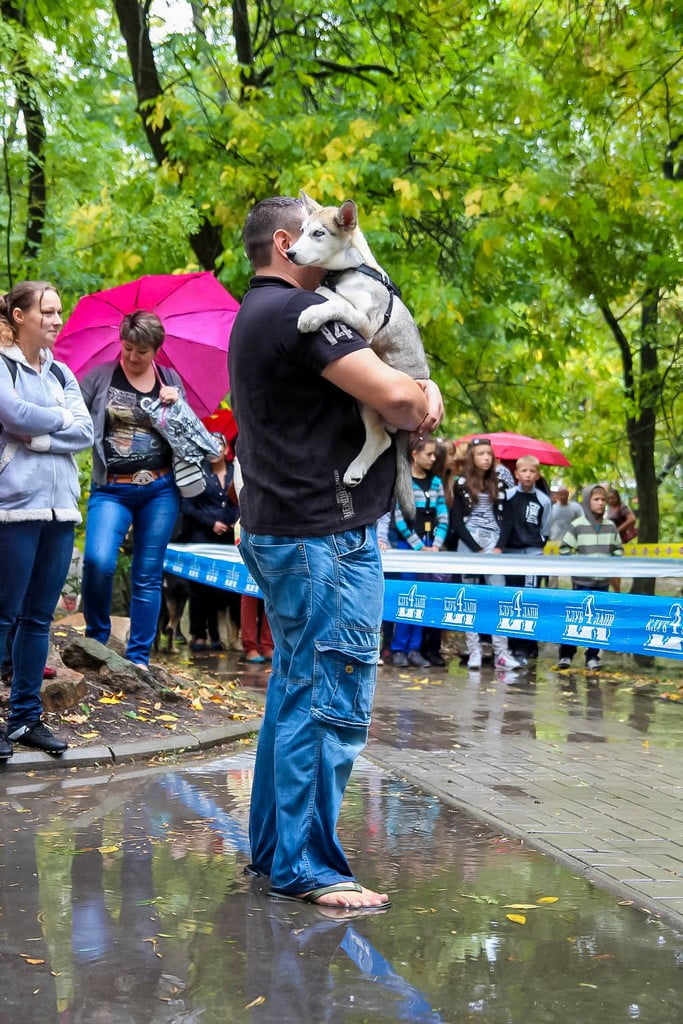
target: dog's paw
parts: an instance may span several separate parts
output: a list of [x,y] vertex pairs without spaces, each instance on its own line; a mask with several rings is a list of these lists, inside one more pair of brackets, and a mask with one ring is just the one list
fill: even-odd
[[366,463],[355,459],[349,466],[343,477],[343,481],[347,487],[354,487],[361,483],[367,474],[369,468]]
[[298,330],[302,333],[311,333],[317,331],[327,321],[328,317],[320,314],[320,309],[325,307],[322,303],[308,307],[300,315],[298,321]]

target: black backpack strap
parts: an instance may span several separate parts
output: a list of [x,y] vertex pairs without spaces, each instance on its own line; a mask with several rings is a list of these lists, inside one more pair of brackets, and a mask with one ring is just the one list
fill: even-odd
[[0,353],[1,356],[6,365],[12,379],[13,386],[16,384],[17,368],[16,362],[3,353]]
[[64,373],[60,366],[59,367],[54,361],[50,366],[49,370],[58,381],[63,389],[65,388],[66,380]]
[[[17,362],[3,353],[0,354],[7,367],[11,377],[13,385],[16,385],[17,371]],[[65,388],[66,380],[63,370],[58,365],[53,362],[49,370],[58,381],[63,389]]]

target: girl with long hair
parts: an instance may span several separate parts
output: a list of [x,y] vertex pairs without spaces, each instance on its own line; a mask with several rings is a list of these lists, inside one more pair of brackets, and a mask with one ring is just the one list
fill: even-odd
[[[505,483],[498,471],[490,440],[483,436],[470,439],[464,459],[462,474],[454,483],[452,503],[449,516],[449,528],[446,546],[451,550],[501,554],[498,544],[506,497]],[[504,636],[492,636],[495,668],[510,670],[520,668],[519,663],[509,654],[507,640]],[[481,635],[467,631],[468,669],[480,669],[482,660]],[[462,577],[465,583],[484,582],[489,585],[504,586],[504,577],[499,574],[486,574]]]

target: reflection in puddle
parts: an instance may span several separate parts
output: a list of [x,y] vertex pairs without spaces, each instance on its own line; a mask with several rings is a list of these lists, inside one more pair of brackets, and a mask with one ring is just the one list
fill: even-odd
[[579,1024],[639,1019],[657,1024],[677,1020],[680,996],[683,938],[652,918],[595,889],[546,857],[505,838],[361,760],[346,796],[341,825],[342,839],[363,881],[391,892],[395,907],[384,914],[330,919],[320,908],[269,902],[264,881],[245,879],[251,752],[209,761],[197,760],[174,772],[120,772],[105,787],[55,783],[22,799],[20,786],[0,804],[3,839],[0,975],[6,1019],[16,1024],[215,1024],[249,1021],[258,1024],[359,1024],[363,1021],[534,1024],[554,1020]]

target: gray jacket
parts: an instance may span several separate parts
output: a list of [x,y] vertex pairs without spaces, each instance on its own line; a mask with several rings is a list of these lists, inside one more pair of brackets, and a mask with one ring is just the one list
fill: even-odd
[[[92,459],[92,482],[96,484],[106,484],[107,468],[104,447],[104,436],[106,424],[106,408],[107,396],[115,370],[120,365],[117,359],[92,369],[83,379],[80,385],[83,398],[92,418],[94,430],[94,443]],[[164,384],[177,387],[184,398],[184,388],[178,373],[167,367],[161,367],[159,371]]]
[[92,424],[73,373],[63,364],[59,362],[65,381],[64,389],[49,368],[54,359],[49,349],[42,351],[43,363],[39,373],[28,364],[20,348],[16,345],[1,351],[17,365],[15,383],[4,359],[0,361],[0,522],[56,520],[77,523],[81,521],[78,503],[80,488],[74,453],[89,447],[93,440]]

